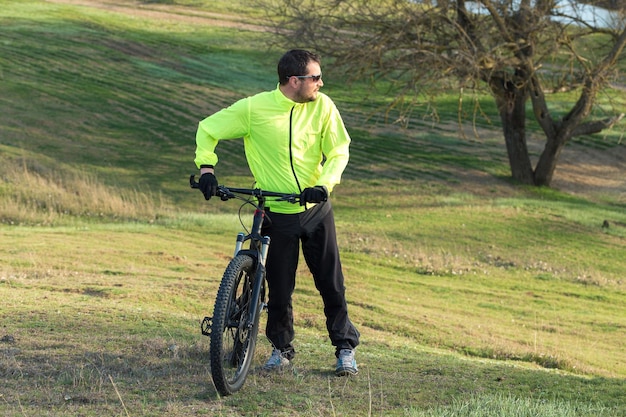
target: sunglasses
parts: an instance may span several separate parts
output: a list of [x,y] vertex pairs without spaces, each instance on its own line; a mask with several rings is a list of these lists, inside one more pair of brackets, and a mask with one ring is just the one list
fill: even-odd
[[[292,76],[300,79],[311,79],[315,82],[320,81],[318,80],[322,79],[322,74],[318,74],[318,75],[297,76]],[[291,77],[290,75],[289,79]]]

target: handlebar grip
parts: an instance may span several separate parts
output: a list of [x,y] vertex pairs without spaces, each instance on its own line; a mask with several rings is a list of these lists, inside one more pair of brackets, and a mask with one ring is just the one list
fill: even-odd
[[[231,198],[235,198],[235,195],[233,194],[227,189],[222,186],[218,186],[218,187],[217,191],[215,195],[219,197],[220,197],[221,200],[225,201]],[[191,188],[194,189],[198,189],[200,188],[200,184],[195,179],[195,174],[191,174],[189,179],[189,183]]]
[[193,189],[199,189],[200,187],[199,183],[195,180],[195,174],[191,174],[189,179],[190,187]]

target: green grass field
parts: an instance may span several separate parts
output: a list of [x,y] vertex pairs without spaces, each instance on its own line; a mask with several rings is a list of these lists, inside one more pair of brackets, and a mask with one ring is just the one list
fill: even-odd
[[[236,202],[206,201],[186,184],[193,165],[197,121],[239,97],[275,87],[275,63],[283,50],[269,47],[271,38],[258,22],[262,12],[235,2],[64,0],[0,1],[0,377],[0,415],[13,416],[499,416],[626,416],[626,283],[626,189],[624,185],[624,125],[604,134],[577,140],[566,150],[552,190],[521,187],[508,181],[508,165],[498,126],[483,121],[459,137],[453,95],[442,97],[439,124],[417,117],[407,130],[366,120],[368,85],[344,85],[331,68],[324,68],[326,92],[337,100],[353,139],[351,162],[333,196],[351,315],[363,336],[357,355],[361,372],[356,378],[334,378],[334,353],[326,335],[321,300],[302,261],[295,297],[297,359],[292,368],[273,376],[254,370],[240,394],[219,398],[212,385],[208,360],[208,339],[200,334],[199,322],[211,312],[221,273],[232,254],[235,235],[241,229]],[[251,184],[239,140],[220,144],[219,180],[227,184]],[[263,338],[258,348],[256,362],[263,362],[271,349]],[[385,97],[372,97],[370,106],[385,102]],[[541,141],[533,134],[531,148],[536,149]]]

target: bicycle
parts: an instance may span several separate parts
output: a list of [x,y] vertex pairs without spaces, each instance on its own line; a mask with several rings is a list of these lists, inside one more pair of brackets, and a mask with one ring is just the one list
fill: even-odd
[[[265,306],[265,263],[270,243],[270,237],[261,235],[261,230],[265,216],[265,206],[267,198],[294,203],[299,202],[299,195],[267,191],[259,189],[233,188],[218,186],[216,196],[225,201],[236,198],[244,201],[243,205],[250,204],[255,207],[251,229],[248,233],[239,232],[236,239],[234,255],[225,270],[217,294],[212,317],[206,317],[202,320],[201,329],[202,334],[211,338],[209,352],[212,378],[218,392],[225,396],[235,393],[243,387],[251,365],[254,355],[259,327],[259,317]],[[190,178],[190,187],[200,188],[193,174]],[[245,241],[249,241],[249,249],[243,249]],[[240,196],[245,195],[252,197],[247,199]]]

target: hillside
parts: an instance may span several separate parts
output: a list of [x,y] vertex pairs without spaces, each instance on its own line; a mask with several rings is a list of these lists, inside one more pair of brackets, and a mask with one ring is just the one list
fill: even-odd
[[[75,77],[60,77],[64,67],[52,68],[37,60],[42,50],[53,51],[58,47],[44,43],[65,38],[72,40],[72,34],[45,35],[56,33],[51,21],[38,28],[44,33],[45,42],[19,52],[13,57],[5,52],[4,76],[10,80],[12,71],[23,78],[15,88],[20,101],[4,102],[2,142],[60,161],[71,152],[75,164],[108,177],[105,166],[112,165],[124,168],[115,174],[115,180],[139,186],[159,187],[178,204],[185,203],[178,185],[193,168],[193,138],[197,122],[207,115],[238,98],[273,86],[274,61],[279,51],[253,54],[263,66],[248,77],[245,68],[235,68],[233,74],[223,77],[231,59],[221,44],[228,44],[227,35],[217,37],[218,43],[209,43],[204,53],[176,44],[175,38],[139,41],[132,36],[125,40],[114,34],[105,37],[92,30],[93,40],[86,34],[82,48],[90,48],[89,61],[83,60],[69,72]],[[463,187],[484,188],[491,181],[506,187],[506,183],[494,178],[493,167],[499,165],[497,179],[506,174],[506,152],[497,127],[479,129],[479,138],[467,125],[466,139],[436,145],[427,134],[431,123],[418,124],[417,130],[405,131],[391,126],[367,129],[357,103],[342,103],[343,94],[336,100],[343,109],[354,139],[353,160],[346,173],[346,178],[381,177],[422,180],[463,178]],[[623,203],[626,194],[625,149],[620,133],[621,125],[606,137],[579,141],[565,148],[552,188],[592,197],[609,193]],[[218,13],[186,6],[128,1],[96,0],[50,0],[61,7],[70,7],[76,19],[86,10],[120,17],[119,26],[125,26],[124,19],[139,19],[173,26],[173,31],[198,30],[198,48],[206,35],[203,28],[209,28],[208,33],[234,29],[243,34],[238,42],[248,42],[248,36],[264,30],[251,16]],[[244,174],[242,158],[232,154],[241,152],[238,144],[224,144],[224,173]],[[373,161],[368,157],[372,136],[383,134],[385,129],[393,134],[394,145],[385,147],[385,155]],[[464,155],[462,163],[432,166],[428,153],[439,151]],[[73,118],[73,124],[61,127],[50,125],[59,131],[52,134],[32,119],[33,108],[43,120]],[[119,71],[134,71],[126,76],[128,82],[143,85],[143,91],[136,91],[122,80],[116,81],[110,67],[103,65],[106,61],[117,62]],[[82,92],[108,88],[106,101],[76,108],[74,103],[91,101]],[[538,152],[543,143],[538,133],[529,145]],[[448,131],[453,136],[458,128],[454,123],[437,131]],[[331,95],[338,89],[332,81],[324,89]],[[134,130],[138,122],[152,127],[145,131]],[[154,178],[154,159],[160,160],[156,182]],[[486,159],[492,170],[481,164]],[[100,122],[92,123],[94,113]],[[113,138],[106,132],[114,128]],[[20,103],[28,103],[27,108],[20,108]],[[152,172],[145,176],[148,166]]]
[[[482,119],[459,135],[456,94],[442,97],[441,122],[416,115],[409,130],[365,116],[385,99],[372,93],[367,84],[345,84],[331,66],[324,68],[325,91],[336,100],[353,139],[350,164],[333,197],[351,314],[364,338],[357,352],[361,373],[357,378],[335,378],[319,296],[302,261],[294,300],[298,357],[294,367],[276,376],[257,370],[270,348],[261,337],[255,367],[242,392],[222,399],[212,387],[207,359],[208,339],[199,334],[199,321],[210,313],[222,270],[232,255],[233,237],[241,228],[237,202],[206,201],[187,185],[193,171],[194,135],[198,120],[242,96],[275,87],[275,61],[283,51],[271,46],[270,35],[257,18],[259,11],[241,1],[149,0],[0,0],[0,299],[0,415],[124,416],[450,416],[521,417],[626,416],[626,353],[623,348],[626,294],[626,145],[621,128],[575,141],[563,152],[552,189],[520,187],[509,180],[506,156],[498,126]],[[250,184],[240,141],[221,142],[218,178],[228,184]],[[543,142],[535,133],[529,143],[535,154]]]

